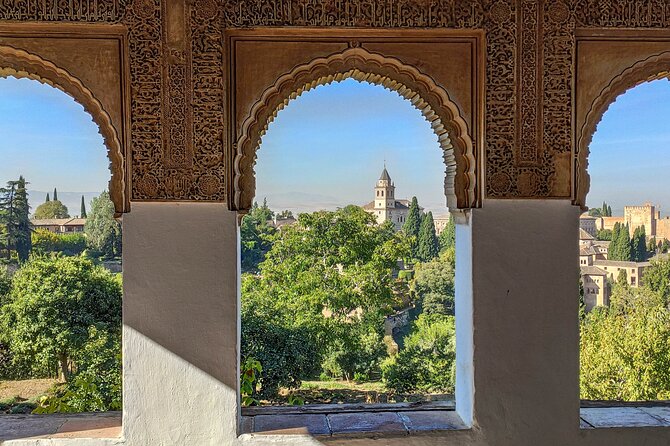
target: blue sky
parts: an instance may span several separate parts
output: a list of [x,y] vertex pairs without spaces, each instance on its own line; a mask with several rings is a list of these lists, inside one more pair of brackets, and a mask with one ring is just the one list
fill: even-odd
[[605,114],[595,133],[590,147],[589,168],[591,179],[591,188],[586,202],[589,206],[600,207],[604,199],[611,204],[614,214],[623,214],[623,205],[642,204],[647,200],[659,205],[663,215],[670,215],[670,127],[667,122],[670,117],[670,82],[664,79],[641,84],[618,97]]
[[[257,166],[257,199],[267,198],[272,208],[305,211],[323,207],[332,208],[352,203],[363,204],[372,200],[374,184],[383,167],[384,159],[397,188],[396,198],[409,198],[415,194],[423,206],[439,214],[446,211],[443,189],[444,167],[437,139],[419,112],[397,94],[373,85],[347,80],[342,82],[316,88],[291,101],[270,126],[258,153]],[[31,182],[30,190],[49,191],[56,187],[63,192],[99,192],[107,188],[109,173],[105,147],[97,127],[81,106],[63,92],[31,80],[8,78],[0,81],[0,183],[22,174]],[[627,204],[638,204],[648,200],[660,205],[665,216],[670,210],[670,195],[668,188],[670,129],[665,122],[670,116],[670,81],[661,80],[643,84],[620,96],[606,113],[593,139],[589,161],[592,182],[587,204],[598,207],[606,199],[617,214]],[[42,201],[44,196],[34,195],[35,205]]]

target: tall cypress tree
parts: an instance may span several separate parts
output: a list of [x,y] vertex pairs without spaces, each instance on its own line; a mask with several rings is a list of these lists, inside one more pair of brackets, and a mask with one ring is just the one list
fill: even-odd
[[438,256],[439,252],[439,243],[436,234],[432,212],[428,212],[422,220],[419,233],[417,253],[416,257],[422,261],[426,262],[431,260]]
[[58,201],[57,190],[58,189],[54,188],[53,195],[53,199],[54,201]]
[[619,240],[620,228],[620,224],[615,222],[612,232],[611,241],[608,250],[608,260],[619,260],[620,258]]
[[611,206],[608,205],[607,212],[607,216],[611,217],[612,215],[612,211]]
[[621,227],[619,234],[620,241],[618,245],[620,249],[620,260],[626,261],[630,261],[632,258],[631,241],[629,229],[628,225],[626,225]]
[[604,201],[603,200],[602,211],[601,209],[602,216],[607,216],[607,203]]
[[27,181],[20,175],[17,185],[15,201],[15,205],[17,220],[15,246],[19,260],[23,262],[28,260],[29,255],[32,248],[31,231],[31,226],[29,218],[30,210],[28,199],[28,193],[26,187]]
[[633,236],[631,240],[631,260],[638,262],[643,262],[647,260],[647,255],[646,232],[644,226],[640,226],[635,229]]
[[48,192],[47,191],[45,202],[49,202],[50,200],[50,196]]
[[84,197],[82,194],[81,201],[80,214],[80,218],[84,218],[83,219],[87,218],[87,215],[85,201]]
[[402,228],[406,235],[414,237],[414,241],[412,245],[412,255],[416,258],[416,250],[418,245],[418,241],[421,222],[421,215],[419,207],[417,198],[414,196],[411,201],[408,212],[406,220]]
[[6,188],[0,188],[0,223],[4,228],[4,236],[6,247],[6,252],[7,258],[10,258],[11,248],[16,249],[19,261],[24,261],[28,258],[31,248],[31,232],[30,228],[28,196],[25,179],[21,176],[18,180],[8,182]]
[[455,223],[454,218],[450,216],[447,226],[443,229],[438,238],[440,252],[444,251],[455,245]]

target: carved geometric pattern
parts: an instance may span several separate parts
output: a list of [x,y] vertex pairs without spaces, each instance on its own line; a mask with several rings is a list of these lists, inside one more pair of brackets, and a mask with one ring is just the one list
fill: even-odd
[[577,148],[575,156],[575,189],[574,204],[585,207],[587,194],[590,186],[590,178],[588,174],[588,164],[589,146],[597,127],[606,111],[619,95],[640,84],[652,80],[664,78],[670,78],[670,51],[651,56],[628,67],[612,79],[601,91],[592,103],[582,126],[578,131],[577,140]]
[[80,80],[76,78],[66,71],[43,59],[38,56],[25,51],[7,46],[0,46],[0,77],[29,78],[58,88],[70,95],[89,113],[98,126],[108,152],[110,164],[111,179],[109,183],[109,192],[117,214],[125,213],[128,208],[128,201],[124,179],[124,159],[122,145],[109,115],[104,109],[100,101],[93,96],[92,92],[85,87]]
[[291,26],[389,28],[472,28],[485,30],[487,42],[485,148],[486,195],[494,198],[513,197],[558,196],[551,186],[571,173],[556,169],[556,157],[573,149],[571,109],[575,28],[662,28],[670,26],[670,3],[666,0],[199,0],[183,1],[188,44],[174,54],[166,42],[165,0],[3,0],[0,4],[0,20],[29,21],[123,23],[128,27],[131,85],[132,197],[139,200],[192,200],[225,201],[228,188],[222,141],[224,90],[222,71],[222,34],[225,27]]
[[460,115],[458,108],[450,99],[446,91],[436,85],[433,80],[413,67],[402,64],[399,60],[382,56],[360,48],[350,48],[325,58],[319,58],[295,68],[281,77],[263,93],[259,101],[255,103],[243,123],[235,145],[233,208],[242,211],[250,209],[255,193],[255,179],[253,169],[261,139],[269,124],[290,101],[304,92],[321,85],[350,78],[383,86],[400,94],[419,110],[430,124],[441,146],[446,167],[445,192],[449,208],[453,210],[477,206],[474,145],[465,121]]

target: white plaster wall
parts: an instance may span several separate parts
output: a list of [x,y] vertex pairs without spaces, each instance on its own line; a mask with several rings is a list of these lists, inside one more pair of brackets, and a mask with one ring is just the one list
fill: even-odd
[[[464,418],[473,413],[473,429],[436,435],[393,438],[316,440],[305,437],[236,436],[238,411],[237,388],[238,321],[237,240],[236,216],[217,204],[133,203],[132,212],[124,217],[124,439],[129,446],[188,445],[388,445],[392,446],[445,445],[472,446],[593,446],[670,445],[669,428],[579,429],[578,372],[578,210],[566,201],[486,201],[482,209],[472,210],[468,224],[457,226],[458,263],[472,256],[471,278],[468,266],[459,265],[457,272],[458,304],[471,302],[471,306],[458,308],[458,404],[473,405],[457,408]],[[88,446],[109,445],[110,441],[26,440],[6,444]],[[473,323],[472,337],[462,336],[470,317]]]
[[235,438],[237,398],[237,244],[236,217],[221,204],[167,203],[133,203],[133,211],[124,217],[124,340],[124,387],[123,432],[129,446],[188,445],[222,445],[223,438]]

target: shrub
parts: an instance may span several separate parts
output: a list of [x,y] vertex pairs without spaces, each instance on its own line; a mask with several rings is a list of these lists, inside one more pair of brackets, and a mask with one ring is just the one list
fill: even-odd
[[340,325],[338,332],[325,356],[322,367],[327,376],[336,378],[351,379],[358,381],[368,381],[379,375],[381,371],[381,362],[386,355],[387,349],[382,336],[377,330],[360,322],[355,323],[344,323]]
[[400,393],[417,391],[453,393],[455,380],[455,331],[454,318],[450,316],[434,315],[430,316],[423,314],[413,324],[411,334],[405,339],[404,348],[397,355],[385,361],[382,366],[383,378],[388,388]]
[[303,378],[315,375],[319,371],[320,357],[317,340],[312,330],[304,326],[284,326],[245,310],[242,315],[242,334],[241,357],[246,358],[253,357],[261,364],[262,370],[260,374],[260,389],[253,389],[252,398],[256,399],[261,398],[272,399],[277,396],[280,387],[294,389],[299,387]]
[[86,248],[86,236],[82,233],[58,234],[42,229],[38,229],[32,233],[32,240],[33,252],[41,254],[54,253],[61,253],[67,256],[76,256],[81,254]]

